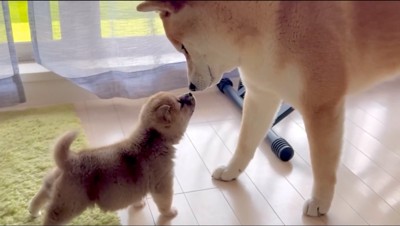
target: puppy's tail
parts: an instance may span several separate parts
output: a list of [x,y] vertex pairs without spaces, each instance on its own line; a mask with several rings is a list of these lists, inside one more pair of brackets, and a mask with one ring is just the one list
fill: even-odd
[[73,153],[70,152],[70,147],[72,143],[76,138],[78,134],[78,130],[74,130],[66,133],[59,138],[54,148],[54,157],[56,164],[60,169],[64,170],[67,166],[67,162]]

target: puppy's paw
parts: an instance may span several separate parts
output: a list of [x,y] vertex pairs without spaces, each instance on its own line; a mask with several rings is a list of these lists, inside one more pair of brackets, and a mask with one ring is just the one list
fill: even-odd
[[305,215],[314,217],[321,216],[327,213],[329,209],[329,204],[325,204],[322,202],[318,200],[314,199],[310,199],[306,201],[303,207],[303,214]]
[[226,181],[231,181],[235,179],[239,176],[241,170],[231,169],[225,166],[220,166],[213,172],[212,177],[217,180]]
[[176,208],[175,207],[171,207],[170,210],[162,212],[161,213],[162,216],[166,217],[171,218],[176,216],[178,212]]
[[32,204],[32,202],[30,202],[29,205],[28,210],[31,216],[37,218],[35,217],[39,217],[41,215],[41,211],[34,208]]
[[36,218],[40,216],[41,215],[41,211],[34,211],[29,208],[29,212],[32,217]]
[[145,199],[141,199],[140,201],[134,203],[133,206],[135,208],[143,208],[146,204],[146,203]]

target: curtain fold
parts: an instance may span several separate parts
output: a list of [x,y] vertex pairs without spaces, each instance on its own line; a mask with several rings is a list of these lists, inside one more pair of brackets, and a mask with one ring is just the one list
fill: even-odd
[[10,15],[7,1],[1,1],[0,8],[0,107],[6,107],[15,105],[26,101],[24,92],[19,74],[17,58],[15,48],[13,41],[11,25],[10,20]]
[[156,13],[142,13],[136,12],[136,5],[140,3],[136,1],[29,1],[29,14],[32,42],[36,61],[53,72],[66,78],[80,86],[92,92],[101,98],[123,97],[130,98],[138,98],[147,96],[159,91],[165,91],[188,86],[185,57],[176,50],[165,37],[161,21]]

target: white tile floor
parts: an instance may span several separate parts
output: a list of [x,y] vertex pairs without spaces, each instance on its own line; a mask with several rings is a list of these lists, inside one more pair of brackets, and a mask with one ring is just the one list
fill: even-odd
[[[171,220],[161,219],[151,198],[147,198],[147,205],[142,209],[127,208],[118,212],[122,224],[148,225],[161,224],[184,225],[233,225],[240,224],[244,225],[319,224],[337,224],[352,225],[373,224],[384,225],[391,224],[400,225],[400,78],[377,86],[365,92],[349,97],[347,105],[345,143],[340,167],[338,173],[338,183],[332,207],[328,215],[318,218],[306,217],[301,214],[304,200],[309,197],[312,181],[308,148],[303,122],[298,112],[293,113],[274,128],[276,132],[288,140],[296,151],[292,161],[285,163],[280,161],[272,153],[267,143],[262,143],[246,171],[236,181],[227,183],[212,180],[211,173],[216,166],[227,163],[234,150],[237,141],[241,117],[240,110],[226,97],[215,88],[199,93],[195,93],[197,100],[197,108],[184,138],[177,147],[175,191],[174,203],[180,214]],[[140,107],[144,99],[132,100],[118,98],[109,100],[100,100],[89,94],[82,93],[86,99],[82,101],[77,93],[72,99],[64,99],[64,102],[74,102],[78,115],[81,120],[90,144],[96,146],[105,145],[120,139],[127,135],[136,123]],[[43,100],[20,106],[27,107],[46,104]],[[172,91],[177,94],[186,92],[186,89]],[[33,93],[41,87],[33,88],[29,92]],[[57,104],[56,100],[48,103]]]

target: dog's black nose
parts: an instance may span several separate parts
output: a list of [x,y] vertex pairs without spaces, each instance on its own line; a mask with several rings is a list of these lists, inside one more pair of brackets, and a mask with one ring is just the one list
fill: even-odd
[[191,91],[196,91],[196,86],[192,83],[190,83],[189,88]]
[[189,92],[188,94],[191,98],[193,96],[192,93]]

